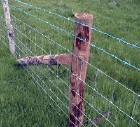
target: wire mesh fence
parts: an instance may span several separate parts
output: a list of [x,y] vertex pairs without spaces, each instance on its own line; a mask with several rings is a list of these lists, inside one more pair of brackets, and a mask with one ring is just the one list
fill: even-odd
[[[82,81],[81,77],[75,77],[80,81],[84,82],[84,98],[82,98],[84,105],[84,111],[79,111],[80,107],[76,107],[77,113],[80,112],[84,115],[84,122],[80,124],[84,127],[98,126],[101,127],[103,126],[108,127],[112,126],[117,127],[136,127],[140,126],[140,115],[139,111],[140,107],[140,95],[138,94],[128,87],[103,71],[98,68],[94,65],[93,48],[96,48],[97,45],[90,45],[91,51],[89,62],[83,61],[81,62],[87,62],[88,66],[86,80]],[[50,24],[46,19],[42,19],[40,9],[39,7],[39,13],[36,7],[30,5],[29,8],[27,3],[23,6],[21,1],[15,1],[22,7],[18,8],[13,4],[13,5],[10,4],[11,11],[11,15],[12,23],[14,28],[16,47],[16,59],[35,56],[50,55],[66,53],[68,54],[72,54],[72,46],[73,38],[72,34],[73,28],[73,22],[62,19],[54,21],[55,25],[51,22]],[[69,79],[71,70],[69,65],[62,65],[60,61],[58,66],[52,66],[43,64],[43,65],[23,66],[23,67],[31,78],[32,82],[44,96],[47,102],[43,105],[47,105],[48,109],[46,113],[50,114],[59,121],[62,122],[59,126],[68,126],[69,114]],[[4,15],[1,15],[0,20],[0,40],[7,48],[8,44],[7,33],[6,28],[4,20]],[[139,74],[139,67],[134,66],[124,60],[123,60],[125,64],[125,66],[129,66],[135,69]],[[59,26],[59,21],[63,22],[63,26]],[[136,47],[139,51],[139,47],[135,45],[127,44]],[[99,50],[104,52],[104,49],[97,47]],[[24,20],[20,19],[19,16],[24,17]],[[113,54],[114,59],[119,58],[114,55]],[[29,14],[30,10],[32,14]],[[50,11],[49,14],[53,14]],[[84,40],[81,38],[82,42]],[[126,42],[125,40],[121,42]],[[36,11],[36,15],[34,14]]]

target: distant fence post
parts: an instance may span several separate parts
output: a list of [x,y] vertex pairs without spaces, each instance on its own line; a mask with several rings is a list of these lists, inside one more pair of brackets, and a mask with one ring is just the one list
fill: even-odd
[[13,27],[11,23],[10,10],[8,2],[8,0],[2,0],[2,3],[4,12],[6,25],[7,31],[9,42],[9,47],[12,54],[15,55],[15,44],[14,35],[14,31]]
[[[70,110],[69,123],[69,127],[81,127],[83,123],[84,115],[84,99],[83,101],[84,95],[84,84],[86,76],[87,65],[89,57],[90,51],[90,47],[89,42],[91,41],[91,35],[92,31],[90,28],[80,24],[79,23],[75,23],[75,27],[74,34],[75,35],[74,39],[72,55],[71,62],[71,72],[70,76],[69,95],[69,102]],[[75,20],[78,22],[85,24],[89,26],[93,26],[92,25],[93,16],[89,14],[82,14],[76,13],[75,16]],[[77,38],[82,38],[85,42]],[[88,43],[86,43],[87,41]]]

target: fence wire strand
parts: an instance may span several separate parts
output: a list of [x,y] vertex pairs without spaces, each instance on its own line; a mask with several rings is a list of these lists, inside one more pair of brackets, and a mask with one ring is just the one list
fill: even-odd
[[105,32],[99,30],[95,28],[89,26],[85,24],[78,22],[77,21],[72,19],[68,17],[68,18],[64,16],[54,13],[44,9],[37,7],[27,3],[23,2],[19,0],[15,0],[15,1],[30,7],[32,7],[36,9],[44,12],[53,16],[59,17],[60,18],[65,19],[69,21],[73,21],[72,22],[80,24],[89,28],[97,32],[99,32],[99,33],[111,38],[112,38],[118,41],[119,42],[121,42],[130,46],[133,48],[140,49],[140,47],[134,44],[128,42],[124,40],[109,34]]
[[[108,52],[104,49],[95,45],[95,44],[88,42],[81,38],[77,37],[76,38],[80,40],[84,43],[88,43],[90,46],[95,48],[104,53],[108,55],[114,59],[115,59],[120,62],[123,63],[123,64],[133,68],[133,69],[137,69],[135,70],[140,71],[140,68],[134,65],[133,65],[130,63],[124,60],[123,60],[120,58],[116,56],[115,55]],[[25,11],[12,5],[8,5],[11,7],[16,8],[14,9],[23,13],[36,19],[40,21],[53,27],[60,31],[61,31],[66,34],[70,36],[75,37],[75,35],[61,28],[60,27],[50,23],[47,21],[40,18]]]
[[[77,107],[83,114],[86,120],[82,123],[81,123],[83,127],[94,126],[98,127],[98,119],[103,118],[104,120],[102,125],[109,126],[117,127],[118,122],[113,119],[119,119],[120,116],[125,117],[124,122],[128,121],[128,127],[131,127],[133,121],[137,127],[140,123],[135,116],[136,107],[140,98],[140,95],[135,92],[124,85],[117,80],[108,75],[103,71],[98,68],[91,63],[85,61],[81,61],[87,63],[89,68],[94,70],[94,80],[90,80],[90,82],[86,81],[82,81],[81,74],[77,79],[84,82],[85,88],[85,98],[82,98],[85,104],[85,112],[83,112]],[[37,86],[38,90],[42,90],[44,93],[44,98],[48,101],[48,97],[52,103],[49,103],[52,109],[56,111],[56,112],[60,117],[63,113],[68,120],[69,116],[69,110],[68,103],[69,99],[68,95],[66,91],[69,87],[68,77],[61,77],[60,70],[63,69],[65,71],[64,75],[69,76],[70,71],[69,67],[63,65],[58,61],[61,67],[57,66],[53,68],[47,65],[43,65],[42,68],[39,66],[30,67],[28,68],[24,66],[23,67],[28,73],[32,77],[33,85]],[[60,55],[63,50],[67,52],[76,57],[79,57],[72,54],[70,50],[51,38],[30,25],[17,18],[15,15],[11,14],[11,16],[15,33],[16,49],[17,47],[16,55],[16,59],[28,56],[34,56],[43,54],[48,55],[53,55],[52,46],[56,46],[57,48],[55,52]],[[63,32],[72,37],[76,37],[73,34],[40,18],[39,18],[12,5],[10,7],[22,12],[26,15],[30,16],[39,20],[40,21],[45,23]],[[8,41],[6,31],[6,27],[4,23],[4,17],[0,16],[0,39],[8,49]],[[126,65],[127,65],[139,71],[140,71],[140,68],[137,67],[121,59],[114,55],[109,53],[103,49],[93,44],[89,45],[107,54]],[[15,0],[15,1],[28,6],[32,6],[36,9],[46,12],[49,14],[77,23],[76,21],[51,12],[34,6],[26,3],[19,0]],[[100,31],[95,28],[89,28],[104,35],[106,35],[118,41],[122,42],[134,48],[140,49],[140,47],[113,36],[104,32]],[[101,84],[99,81],[103,78],[107,79],[104,85],[110,84],[108,91],[109,95],[104,95],[108,92],[105,93],[99,89]],[[117,93],[117,90],[122,90],[126,91],[126,94],[124,92],[124,98],[120,97],[123,100],[119,100]],[[131,103],[127,108],[122,106],[124,102]],[[84,42],[86,41],[81,38],[77,38]],[[81,25],[88,27],[90,27],[82,23]],[[132,98],[127,100],[127,96]],[[128,111],[128,107],[129,107],[130,107],[131,111]],[[120,104],[119,101],[123,101]],[[128,93],[130,95],[125,95]],[[123,122],[124,121],[118,121]],[[85,42],[88,43],[90,42]]]

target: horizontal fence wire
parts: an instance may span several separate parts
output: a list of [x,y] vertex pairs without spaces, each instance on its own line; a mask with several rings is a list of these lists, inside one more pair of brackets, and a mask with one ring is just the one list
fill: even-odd
[[[77,37],[76,38],[78,39],[85,43],[87,43],[92,47],[93,47],[106,54],[120,62],[123,63],[123,64],[133,68],[133,69],[137,69],[135,70],[140,71],[140,68],[134,65],[133,65],[130,63],[124,60],[123,60],[120,58],[116,56],[115,55],[108,52],[102,48],[97,46],[96,45],[92,43],[92,44],[88,42],[81,38]],[[60,27],[50,23],[47,21],[40,18],[25,11],[12,5],[8,5],[18,11],[22,12],[23,13],[36,19],[53,27],[60,31],[61,31],[66,34],[70,36],[74,37],[76,36],[74,34],[67,31],[61,28]]]
[[[11,16],[20,22],[21,22],[26,26],[24,27],[28,27],[34,31],[38,34],[42,35],[43,36],[47,39],[54,43],[58,46],[64,49],[64,50],[68,50],[66,51],[70,53],[71,51],[68,49],[67,49],[60,44],[59,44],[50,38],[38,31],[34,28],[25,23],[19,19],[12,15]],[[105,75],[109,78],[113,80],[115,82],[119,83],[119,84],[127,89],[134,94],[138,96],[138,94],[131,90],[127,88],[127,87],[120,83],[116,80],[111,77],[102,71],[100,69],[89,63],[87,63],[88,65],[96,69]],[[16,28],[15,29],[19,31],[17,32],[19,32],[24,36],[29,39],[33,44],[34,42],[28,38],[28,36],[17,29]],[[45,49],[43,48],[42,48],[36,44],[38,47],[39,48],[42,50],[43,50],[43,52],[47,53]],[[74,55],[73,53],[72,55]],[[85,60],[84,62],[86,62]]]
[[[125,65],[129,66],[139,71],[140,71],[140,68],[134,65],[133,65],[130,63],[124,60],[123,60],[120,58],[116,56],[115,55],[108,52],[102,48],[97,46],[94,44],[92,44],[88,42],[83,39],[78,37],[78,39],[86,43],[89,43],[91,47],[93,47],[108,55],[113,58],[117,60],[118,61],[119,61]],[[61,31],[67,34],[67,35],[75,37],[75,35],[61,28],[60,27],[50,23],[47,21],[40,18],[25,11],[24,11],[21,9],[11,5],[8,5],[14,8],[18,11],[22,12],[27,15],[35,18],[40,21],[50,25],[51,26],[59,30],[60,31]],[[98,31],[98,32],[103,33],[108,36],[118,40],[119,42],[123,42],[127,44],[132,46],[133,48],[135,47],[136,49],[136,47],[139,49],[140,47],[138,47],[137,46],[133,44],[129,44],[131,43],[125,41],[121,39],[108,34],[108,33],[103,32],[99,30]],[[64,17],[54,13],[50,12],[49,12],[45,10],[47,12],[50,14],[52,14],[56,16],[58,16],[62,18],[63,17],[64,19]],[[16,0],[16,1],[29,6],[32,6],[32,5],[26,3],[18,0]],[[95,28],[90,27],[85,24],[83,24],[79,23],[82,25],[90,28],[91,29],[97,29]],[[38,8],[33,6],[35,9],[42,10],[44,9]],[[71,19],[70,21],[72,21],[77,23],[79,22],[75,22],[77,21]],[[65,18],[67,19],[66,16]]]
[[[97,126],[95,127],[102,126],[107,126],[105,127],[111,126],[115,127],[120,126],[128,126],[128,127],[132,126],[136,127],[140,125],[139,117],[137,112],[139,108],[140,99],[140,95],[130,89],[101,70],[92,64],[88,62],[88,67],[92,76],[90,80],[83,81],[85,85],[85,98],[83,98],[85,105],[85,113],[83,113],[85,118],[83,125],[84,127]],[[55,115],[55,119],[57,117],[63,118],[67,121],[66,119],[69,119],[68,96],[68,92],[69,84],[68,80],[70,71],[69,67],[65,66],[60,63],[61,66],[51,67],[47,65],[41,66],[37,66],[26,68],[28,67],[23,66],[24,68],[32,78],[36,86],[43,91],[47,101],[52,102],[48,104],[53,108],[49,110],[54,109],[59,116]],[[72,54],[70,50],[62,45],[52,38],[28,24],[17,18],[15,15],[11,14],[12,21],[15,32],[15,38],[17,51],[16,52],[16,57],[17,59],[28,56],[44,55],[51,55],[55,53],[60,54],[64,52],[70,53],[76,57],[79,57]],[[8,43],[5,24],[4,23],[4,17],[0,17],[0,37],[2,42],[8,47]],[[73,37],[75,36],[71,33],[66,33],[68,32],[52,24],[22,10],[11,5],[10,6],[15,8],[15,9],[35,18],[42,22],[46,23],[59,30]],[[133,67],[137,70],[140,70],[140,69],[122,60],[115,56],[116,55],[111,54],[112,57],[129,66]],[[103,49],[99,47],[95,46],[91,44],[91,47],[94,47],[107,54],[110,55],[110,54]],[[86,41],[81,38],[77,38],[84,42]],[[76,78],[82,81],[80,77]],[[52,48],[56,48],[54,52]],[[64,74],[60,74],[62,70]],[[20,3],[22,1],[16,0]],[[104,119],[99,122],[100,119]],[[63,125],[67,127],[67,124]],[[81,62],[86,62],[85,60]]]
[[128,45],[132,47],[133,48],[140,49],[140,47],[134,44],[128,42],[124,40],[109,34],[105,32],[101,31],[96,28],[91,27],[85,24],[78,22],[77,21],[72,19],[68,17],[68,18],[64,16],[54,13],[44,9],[37,7],[27,3],[23,2],[19,0],[15,0],[15,1],[25,5],[28,6],[32,7],[38,10],[40,10],[54,16],[59,17],[63,19],[65,19],[69,21],[73,21],[72,22],[80,24],[89,28],[97,32],[99,32],[99,33],[111,38],[112,38],[118,41]]
[[[25,27],[26,28],[27,27],[31,29],[29,30],[32,30],[36,32],[36,34],[40,34],[39,35],[44,37],[46,39],[50,41],[59,47],[63,49],[67,52],[72,54],[73,56],[74,54],[71,53],[71,51],[60,44],[56,42],[52,39],[40,32],[31,26],[27,24],[13,15],[11,13],[11,17],[17,21],[22,23]],[[108,75],[98,68],[93,65],[89,63],[87,63],[89,67],[90,66],[94,68],[100,72],[101,73],[102,73],[109,78],[115,82],[119,83],[119,85],[120,85],[137,96],[139,96],[139,94],[135,93],[135,92],[128,88],[124,85],[122,84],[118,81],[114,79]],[[17,31],[25,37],[30,40],[30,43],[31,41],[33,45],[34,44],[40,49],[38,50],[42,50],[45,54],[49,54],[48,53],[45,49],[41,46],[40,46],[28,37],[26,34],[22,33],[23,32],[17,29],[19,28],[14,27]],[[49,52],[50,55],[52,53],[50,52]],[[86,62],[85,60],[84,62]],[[33,56],[33,53],[32,54]]]

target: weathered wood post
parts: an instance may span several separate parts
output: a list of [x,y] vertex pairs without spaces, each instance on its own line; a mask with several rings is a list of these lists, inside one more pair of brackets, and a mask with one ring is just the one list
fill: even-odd
[[[81,127],[83,123],[84,115],[84,100],[83,102],[84,94],[84,84],[86,76],[87,64],[89,57],[90,51],[90,47],[89,42],[91,41],[91,36],[92,30],[88,27],[82,25],[78,23],[75,23],[75,27],[74,34],[75,35],[74,39],[72,55],[71,62],[71,70],[70,79],[69,92],[69,96],[70,114],[69,123],[69,127]],[[75,13],[75,20],[78,22],[85,24],[89,26],[93,26],[92,25],[93,16],[89,14],[81,14],[77,13],[76,15]],[[78,38],[82,38],[85,42],[84,42],[80,39]],[[87,41],[88,43],[86,43]]]
[[14,31],[13,27],[11,23],[10,10],[8,2],[8,0],[2,0],[2,3],[4,12],[6,25],[7,31],[9,42],[9,47],[12,54],[15,55],[15,44],[14,35]]

